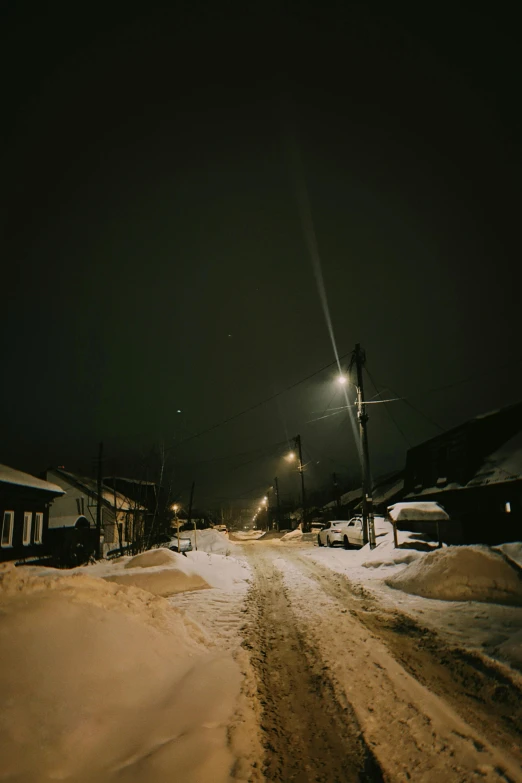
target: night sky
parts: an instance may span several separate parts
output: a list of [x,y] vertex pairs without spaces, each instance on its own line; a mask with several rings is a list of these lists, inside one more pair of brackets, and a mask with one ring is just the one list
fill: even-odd
[[[269,403],[195,438],[197,434],[299,381],[335,360],[299,214],[292,149],[301,157],[338,351],[346,355],[358,341],[366,348],[369,372],[384,397],[408,399],[370,408],[370,444],[374,475],[403,466],[406,449],[472,416],[521,399],[520,182],[520,52],[518,24],[497,5],[485,16],[475,8],[390,4],[245,5],[241,13],[228,4],[184,5],[113,12],[88,4],[31,4],[3,3],[2,315],[1,462],[37,473],[54,464],[90,473],[99,440],[105,443],[108,472],[135,472],[154,443],[166,443],[177,490],[185,497],[194,478],[201,502],[216,504],[256,496],[278,474],[283,494],[294,493],[295,481],[282,457],[293,434],[302,434],[309,487],[325,485],[332,471],[356,481],[359,465],[346,413],[323,418],[344,402],[332,367]],[[377,394],[367,375],[367,397]]]

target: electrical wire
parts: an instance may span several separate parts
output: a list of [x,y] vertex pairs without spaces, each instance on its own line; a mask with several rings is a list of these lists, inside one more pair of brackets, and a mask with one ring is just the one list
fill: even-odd
[[[391,400],[381,400],[384,404],[389,417],[410,449],[412,445],[409,439],[406,435],[389,409],[387,403]],[[374,380],[366,365],[366,372],[377,394],[377,395],[381,395]],[[397,399],[403,399],[402,397]],[[391,390],[393,394],[393,390],[389,389]]]
[[[220,427],[225,425],[238,418],[268,403],[325,371],[338,363],[337,359],[311,373],[305,377],[291,384],[280,391],[225,419],[212,425],[211,426],[192,435],[170,446],[169,450],[176,448],[190,441],[209,433]],[[352,350],[338,357],[339,361],[352,354]]]

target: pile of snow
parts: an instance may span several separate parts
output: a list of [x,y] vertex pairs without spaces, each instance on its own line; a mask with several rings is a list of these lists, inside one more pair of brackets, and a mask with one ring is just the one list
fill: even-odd
[[502,555],[485,546],[462,546],[460,547],[449,547],[425,554],[409,565],[398,574],[387,579],[385,583],[394,588],[425,597],[453,601],[477,601],[522,606],[522,571],[516,566],[511,565]]
[[213,587],[225,590],[233,590],[238,583],[248,581],[250,573],[248,566],[232,557],[198,550],[189,552],[186,556],[163,548],[148,551],[112,566],[109,573],[105,567],[99,574],[106,580],[145,589],[155,594],[165,596]]
[[242,540],[256,540],[260,538],[265,535],[265,531],[257,530],[250,531],[232,531],[233,537]]
[[513,542],[500,545],[494,548],[494,550],[498,550],[510,560],[522,567],[522,542]]
[[184,531],[180,534],[184,538],[190,538],[191,540],[193,549],[195,549],[197,544],[197,550],[225,555],[231,552],[234,545],[227,536],[213,529],[205,529],[194,531]]
[[251,572],[249,566],[233,557],[199,551],[195,552],[188,552],[184,560],[189,562],[190,566],[212,587],[228,591],[234,590],[236,586],[249,581]]
[[[424,553],[414,549],[404,548],[406,549],[395,548],[393,536],[386,536],[373,550],[367,545],[360,550],[360,556],[359,561],[361,565],[367,568],[375,568],[409,564],[422,557]],[[409,543],[409,534],[403,537],[407,539],[401,543]]]
[[282,536],[280,540],[283,541],[287,541],[300,540],[303,534],[300,525],[296,529],[289,532]]
[[146,551],[131,558],[125,562],[124,566],[126,569],[131,568],[146,568],[165,565],[174,566],[178,563],[183,556],[168,549],[164,548],[159,548]]
[[235,761],[228,744],[228,729],[233,719],[241,681],[240,669],[229,654],[209,655],[204,631],[161,597],[81,574],[57,575],[9,565],[0,567],[0,660],[0,780],[74,780],[83,783],[140,783],[145,781],[182,780],[186,783],[223,783],[230,780]]

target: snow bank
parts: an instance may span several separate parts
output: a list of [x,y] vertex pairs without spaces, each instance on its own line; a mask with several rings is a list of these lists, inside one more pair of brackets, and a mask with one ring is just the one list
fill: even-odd
[[[236,586],[249,580],[250,570],[246,564],[233,557],[198,550],[190,552],[185,556],[164,548],[148,550],[134,557],[121,558],[119,562],[101,563],[76,569],[74,573],[86,573],[100,577],[108,581],[141,588],[157,595],[166,596],[212,587],[224,590],[234,590]],[[45,568],[41,573],[54,571]]]
[[265,531],[257,530],[250,531],[232,531],[232,535],[236,538],[240,540],[256,540],[260,538],[265,535]]
[[169,565],[173,566],[177,564],[183,556],[168,549],[164,548],[159,548],[146,551],[131,558],[125,562],[124,566],[126,569],[139,567],[140,568],[146,568],[165,565]]
[[411,563],[423,556],[423,553],[414,549],[405,549],[395,548],[393,537],[386,536],[385,540],[381,541],[373,551],[368,544],[360,550],[361,555],[360,560],[360,564],[367,568],[377,568],[382,566],[386,567]]
[[[213,529],[197,530],[197,550],[225,555],[233,549],[234,544],[230,542],[229,538],[223,534]],[[196,536],[194,531],[184,531],[180,534],[185,538],[191,538],[192,546],[195,550],[195,540]]]
[[114,567],[109,575],[105,570],[101,575],[106,580],[145,589],[155,594],[165,596],[212,587],[228,590],[233,590],[238,583],[248,580],[250,572],[248,566],[232,557],[198,550],[187,553],[187,557],[166,549],[157,549],[145,552]]
[[500,545],[494,548],[494,550],[498,550],[512,561],[513,561],[521,567],[522,567],[522,542],[513,542]]
[[150,781],[182,780],[186,783],[222,783],[229,782],[234,762],[226,737],[240,689],[241,673],[230,655],[209,655],[203,630],[165,600],[145,592],[81,574],[52,576],[7,565],[0,568],[0,655],[0,780],[73,780],[78,783],[140,783]]
[[193,568],[210,586],[224,590],[231,591],[235,589],[235,587],[248,581],[251,573],[248,565],[244,562],[239,561],[235,558],[218,554],[199,551],[188,552],[186,559]]
[[288,541],[297,540],[301,539],[303,534],[300,526],[295,529],[289,532],[282,536],[280,540],[283,541]]
[[463,546],[440,549],[422,556],[408,566],[399,574],[389,578],[385,581],[391,587],[425,597],[453,601],[477,601],[522,606],[522,580],[520,570],[512,565],[501,555],[484,546]]
[[205,589],[209,588],[209,584],[196,572],[188,573],[173,567],[143,572],[118,573],[101,577],[106,581],[128,586],[136,587],[154,594],[166,597],[177,593]]

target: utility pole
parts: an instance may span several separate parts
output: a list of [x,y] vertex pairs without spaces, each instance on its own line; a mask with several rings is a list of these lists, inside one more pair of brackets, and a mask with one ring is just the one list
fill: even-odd
[[102,555],[101,539],[102,517],[102,474],[103,452],[103,443],[99,444],[97,467],[97,501],[96,520],[97,542],[97,560],[101,559]]
[[301,477],[301,488],[302,510],[302,533],[309,532],[308,527],[306,509],[306,501],[304,477],[304,471],[302,453],[302,449],[301,436],[298,434],[295,438],[295,446],[298,452],[299,462],[298,470],[299,470]]
[[363,383],[363,367],[366,360],[365,352],[361,348],[360,344],[356,344],[351,361],[352,366],[355,362],[357,375],[357,415],[359,423],[363,498],[362,502],[363,510],[363,541],[365,545],[369,541],[372,550],[375,546],[375,538],[371,476],[367,428],[368,415],[366,411]]
[[339,487],[335,471],[332,475],[334,491],[334,495],[338,517],[340,517],[341,508],[341,504],[339,491]]
[[274,485],[276,497],[277,511],[277,529],[280,533],[281,525],[281,513],[280,498],[278,480],[276,476],[274,479]]
[[[193,502],[195,483],[193,480],[191,487],[188,514],[188,524],[190,524],[192,517]],[[197,552],[197,528],[195,520],[194,522],[195,544],[195,549]]]

